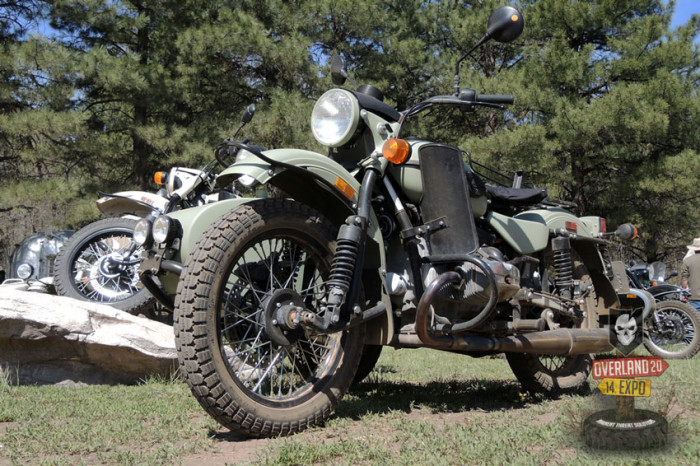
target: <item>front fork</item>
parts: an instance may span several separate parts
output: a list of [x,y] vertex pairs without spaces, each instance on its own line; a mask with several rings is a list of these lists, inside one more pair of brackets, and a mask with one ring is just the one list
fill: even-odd
[[376,169],[370,168],[365,172],[358,195],[356,214],[348,216],[338,233],[336,251],[331,266],[331,270],[326,284],[327,288],[325,312],[323,317],[309,311],[305,311],[302,316],[304,322],[319,331],[325,332],[343,329],[348,327],[353,319],[358,323],[365,321],[384,312],[384,306],[380,304],[374,308],[363,312],[362,308],[357,304],[362,274],[367,229],[371,208],[371,197],[376,182],[380,175]]

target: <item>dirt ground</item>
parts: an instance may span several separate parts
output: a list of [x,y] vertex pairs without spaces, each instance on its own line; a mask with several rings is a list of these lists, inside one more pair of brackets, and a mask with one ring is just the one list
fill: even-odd
[[[274,448],[286,440],[284,439],[248,439],[221,428],[214,436],[217,451],[208,451],[190,455],[180,459],[184,466],[220,466],[236,464],[247,464],[264,457],[266,449]],[[443,412],[437,413],[415,407],[410,412],[402,414],[406,420],[420,421],[432,424],[437,428],[473,421],[479,422],[479,418],[483,418],[484,425],[488,423],[488,419],[491,415],[488,410],[476,409],[459,412]],[[369,423],[357,421],[350,425],[349,430],[342,432],[349,437],[369,439],[379,443],[393,437],[392,429],[381,419],[380,419]],[[553,425],[563,422],[558,407],[559,401],[554,401],[550,412],[534,415],[530,422],[535,425]],[[294,437],[314,442],[323,441],[324,438],[331,439],[339,435],[336,429],[328,428],[327,432],[304,432]],[[552,464],[558,464],[576,458],[577,452],[576,448],[562,446]],[[677,418],[698,417],[676,406],[668,414],[669,419]]]
[[[182,466],[221,466],[235,464],[244,464],[256,461],[264,455],[265,450],[285,441],[284,439],[249,439],[231,432],[222,427],[214,436],[217,451],[211,452],[203,452],[181,458]],[[486,410],[471,410],[463,412],[433,413],[428,410],[416,408],[404,415],[406,420],[411,420],[431,423],[437,427],[448,425],[456,425],[470,419],[490,416]],[[346,433],[351,437],[358,437],[371,438],[378,442],[392,437],[391,429],[380,420],[370,424],[358,422]],[[557,422],[558,415],[555,411],[534,417],[532,421],[535,424],[548,424]],[[310,441],[319,441],[319,433],[316,431],[312,433],[304,432],[295,436],[297,438],[306,438]],[[326,436],[330,438],[338,434],[330,428]],[[567,456],[576,452],[572,449],[561,453]]]

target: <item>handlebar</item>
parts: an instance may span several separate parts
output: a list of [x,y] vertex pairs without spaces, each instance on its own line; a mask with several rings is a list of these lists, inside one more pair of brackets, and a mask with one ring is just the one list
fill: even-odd
[[504,109],[504,105],[510,104],[514,104],[514,96],[510,94],[479,94],[473,89],[462,89],[458,95],[440,95],[431,97],[413,106],[406,112],[407,116],[413,116],[435,105],[452,105],[459,106],[466,110],[473,110],[473,106],[483,106]]
[[496,104],[514,104],[514,96],[509,94],[477,94],[475,100],[481,102],[491,103]]
[[490,104],[514,104],[514,96],[509,94],[479,94],[473,89],[462,89],[459,94],[459,100],[464,101],[472,102],[475,104],[483,103]]
[[[235,161],[236,156],[240,148],[232,144],[233,141],[229,140],[219,144],[219,145],[215,150],[215,158],[223,168],[225,168]],[[246,144],[253,139],[249,136],[243,139],[242,143]],[[229,157],[229,160],[228,160],[224,157]]]

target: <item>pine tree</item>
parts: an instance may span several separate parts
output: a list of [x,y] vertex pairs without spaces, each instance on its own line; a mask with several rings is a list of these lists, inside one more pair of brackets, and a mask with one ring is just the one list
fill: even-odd
[[697,210],[700,188],[695,181],[700,162],[697,86],[699,58],[697,45],[692,42],[698,35],[700,20],[697,16],[675,31],[669,31],[672,5],[653,0],[616,1],[612,0],[578,1],[540,0],[524,6],[526,26],[517,66],[503,76],[511,82],[517,99],[507,130],[487,139],[467,141],[482,160],[493,160],[503,166],[529,169],[553,196],[576,203],[579,215],[604,215],[612,226],[631,220],[640,227],[642,243],[637,243],[644,258],[650,261],[662,258],[673,249],[680,251],[689,238],[696,237],[700,214]]

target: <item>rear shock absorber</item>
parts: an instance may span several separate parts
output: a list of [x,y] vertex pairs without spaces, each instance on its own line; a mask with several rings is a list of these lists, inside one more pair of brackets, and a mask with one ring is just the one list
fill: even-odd
[[573,265],[571,257],[571,247],[569,239],[565,237],[557,237],[552,240],[552,248],[554,256],[554,266],[556,273],[556,278],[555,283],[556,287],[559,291],[561,297],[569,299],[572,299],[574,282],[573,277]]

